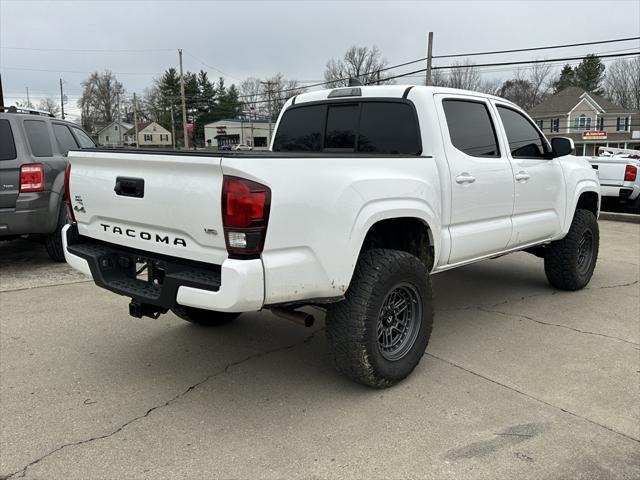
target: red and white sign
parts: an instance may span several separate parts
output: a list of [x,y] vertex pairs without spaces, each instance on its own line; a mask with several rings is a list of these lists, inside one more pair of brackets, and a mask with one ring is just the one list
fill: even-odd
[[585,140],[603,140],[607,139],[607,132],[605,131],[586,131],[582,132],[582,139]]

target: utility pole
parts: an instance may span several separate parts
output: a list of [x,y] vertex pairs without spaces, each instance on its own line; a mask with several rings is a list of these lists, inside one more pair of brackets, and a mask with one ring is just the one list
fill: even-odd
[[175,131],[175,126],[174,113],[173,104],[171,107],[171,118],[172,138],[172,146],[174,150],[176,146]]
[[186,110],[185,89],[183,71],[182,53],[182,49],[178,49],[179,58],[180,78],[181,91],[182,111],[183,128],[184,144],[184,148],[187,149],[188,147],[187,118],[186,115]]
[[432,58],[433,36],[433,32],[429,32],[428,37],[427,61],[426,72],[426,85],[428,86],[432,85]]
[[1,74],[0,77],[0,109],[3,109],[4,107],[3,89],[2,87]]
[[63,81],[60,77],[60,87],[61,107],[61,117],[64,121],[65,118],[64,107],[64,102],[63,85]]
[[272,84],[275,82],[268,81],[260,83],[267,86],[268,106],[268,127],[269,131],[268,140],[268,145],[272,144],[271,143],[272,131],[272,115],[271,90]]
[[122,147],[123,142],[122,139],[122,129],[120,111],[120,99],[119,92],[117,92],[116,95],[117,99],[116,118],[117,123],[117,127],[119,134],[118,146]]
[[30,101],[29,93],[29,89],[30,88],[26,87],[27,104],[27,108],[33,108]]
[[135,134],[135,149],[139,148],[139,135],[138,128],[137,107],[137,99],[135,91],[133,95],[134,110],[134,114]]

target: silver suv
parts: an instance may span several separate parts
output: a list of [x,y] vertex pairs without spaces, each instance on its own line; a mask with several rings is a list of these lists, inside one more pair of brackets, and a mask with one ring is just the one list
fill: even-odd
[[87,148],[96,148],[93,140],[79,127],[73,123],[58,119],[46,112],[5,107],[0,110],[0,241],[25,236],[33,236],[43,239],[49,256],[56,261],[64,261],[60,230],[67,223],[67,211],[63,200],[64,192],[64,175],[66,164],[66,157],[70,149]]

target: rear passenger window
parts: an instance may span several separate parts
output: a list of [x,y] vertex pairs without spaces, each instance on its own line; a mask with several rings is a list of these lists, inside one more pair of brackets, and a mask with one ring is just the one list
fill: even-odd
[[509,108],[498,106],[498,110],[508,139],[510,151],[513,158],[544,158],[547,151],[546,144],[538,131],[529,120],[520,113]]
[[499,151],[495,129],[486,104],[482,102],[449,99],[443,101],[443,107],[445,114],[451,142],[454,147],[470,156],[479,157],[499,157]]
[[379,102],[363,102],[360,122],[358,142],[358,152],[372,153],[418,155],[421,151],[418,126],[413,108],[405,103]]
[[44,121],[30,120],[24,120],[24,126],[29,144],[33,155],[37,157],[52,157],[52,148],[46,123]]
[[11,160],[16,158],[17,156],[12,130],[9,121],[3,118],[0,122],[0,161],[5,160]]
[[53,126],[54,134],[58,143],[61,152],[66,155],[70,149],[79,148],[69,128],[65,125],[54,123]]
[[320,152],[322,148],[322,140],[324,123],[325,105],[318,105],[301,108],[294,108],[287,111],[284,115],[278,127],[277,134],[274,141],[274,151]]
[[354,151],[355,148],[356,134],[358,126],[359,106],[356,104],[352,105],[333,105],[328,107],[325,146],[326,149]]
[[75,134],[77,140],[81,148],[96,148],[94,141],[81,129],[76,127],[72,127]]

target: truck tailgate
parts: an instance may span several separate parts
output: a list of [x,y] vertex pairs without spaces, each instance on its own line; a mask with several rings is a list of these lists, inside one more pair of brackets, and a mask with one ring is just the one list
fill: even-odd
[[625,159],[595,158],[589,161],[593,166],[597,166],[598,176],[601,185],[608,186],[622,186],[624,182],[625,170],[627,163]]
[[71,200],[80,235],[136,249],[220,265],[227,256],[222,224],[221,207],[222,173],[220,157],[161,154],[145,152],[89,152],[85,150],[69,152],[71,168],[69,187]]

